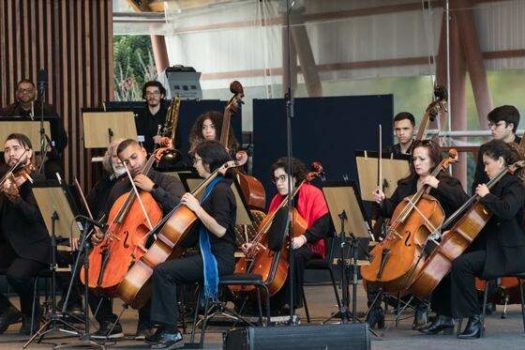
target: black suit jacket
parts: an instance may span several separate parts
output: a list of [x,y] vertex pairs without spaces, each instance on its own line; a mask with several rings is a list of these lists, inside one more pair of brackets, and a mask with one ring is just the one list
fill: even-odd
[[[459,180],[450,176],[444,172],[441,172],[437,177],[439,181],[437,189],[433,189],[428,193],[437,199],[441,205],[447,217],[460,207],[468,198],[467,194],[464,191]],[[412,179],[410,180],[401,180],[390,199],[385,199],[380,208],[380,214],[384,217],[391,217],[396,207],[404,198],[416,193],[417,189],[417,179]]]
[[20,197],[13,202],[4,197],[1,209],[1,230],[5,240],[9,243],[18,256],[24,258],[46,263],[50,263],[50,253],[51,245],[50,238],[32,192],[31,182],[27,181],[19,188],[20,193]]
[[494,214],[493,215],[474,242],[473,250],[481,249],[486,250],[486,259],[482,275],[483,278],[493,278],[513,273],[525,272],[525,234],[523,226],[524,209],[525,201],[525,189],[522,183],[517,177],[507,174],[491,189],[490,193],[479,201]]

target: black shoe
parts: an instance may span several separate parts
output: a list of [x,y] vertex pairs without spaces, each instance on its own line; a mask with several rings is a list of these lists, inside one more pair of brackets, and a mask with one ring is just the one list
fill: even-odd
[[157,343],[160,341],[161,337],[161,336],[164,332],[164,331],[163,327],[158,327],[156,331],[145,337],[145,342],[151,344]]
[[460,339],[465,339],[480,338],[481,336],[482,325],[481,324],[481,319],[480,315],[477,315],[469,317],[468,322],[463,332],[457,336]]
[[22,313],[14,307],[10,305],[0,316],[0,334],[2,334],[7,330],[10,325],[19,322],[22,318]]
[[90,336],[94,339],[116,339],[124,337],[124,335],[120,323],[118,322],[113,326],[114,323],[111,321],[104,321],[101,325],[98,331],[97,331]]
[[445,334],[452,334],[455,324],[452,318],[447,316],[439,315],[433,323],[428,327],[420,329],[418,330],[421,332],[428,335],[433,335],[442,332]]
[[426,305],[418,305],[416,309],[414,320],[413,324],[412,329],[419,329],[425,327],[428,323],[428,309]]
[[23,316],[22,319],[22,324],[20,330],[19,329],[19,334],[26,335],[30,335],[35,333],[39,330],[40,326],[40,319],[39,315],[36,315],[34,320],[32,330],[31,327],[31,316]]
[[140,324],[137,328],[134,339],[137,340],[144,340],[147,338],[151,338],[154,333],[150,327],[141,327]]
[[183,338],[182,334],[179,332],[175,333],[171,333],[163,332],[160,335],[159,341],[151,345],[150,349],[158,349],[169,350],[177,348],[178,346],[182,346],[183,344],[182,342]]
[[384,311],[381,307],[376,307],[369,311],[366,321],[369,324],[370,328],[374,328],[377,324],[377,329],[383,329],[385,326],[385,320]]

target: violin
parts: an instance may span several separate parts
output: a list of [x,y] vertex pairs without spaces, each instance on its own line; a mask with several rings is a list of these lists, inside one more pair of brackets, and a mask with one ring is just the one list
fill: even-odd
[[[120,196],[111,207],[108,218],[109,225],[105,232],[102,242],[95,246],[89,255],[88,287],[94,289],[101,290],[108,296],[116,296],[117,288],[124,278],[130,267],[147,252],[145,245],[151,228],[162,219],[162,210],[151,194],[143,191],[137,196],[133,188],[131,191]],[[160,147],[147,161],[141,172],[147,174],[155,161],[160,159],[165,149]],[[86,284],[83,266],[80,278],[81,282]]]
[[[394,211],[385,239],[375,246],[371,252],[372,259],[369,266],[361,266],[361,274],[366,283],[381,285],[387,292],[397,292],[406,289],[414,276],[413,272],[418,262],[418,258],[428,235],[435,231],[435,227],[440,227],[446,215],[437,199],[427,194],[428,185],[421,187],[416,193],[406,198],[398,204]],[[435,177],[441,171],[447,168],[451,164],[457,161],[458,153],[452,148],[449,152],[449,157],[441,161],[439,165],[434,169],[431,175]]]
[[[156,239],[146,252],[131,267],[118,287],[117,294],[125,303],[133,308],[137,309],[145,305],[151,296],[150,279],[156,266],[166,261],[180,257],[185,251],[179,244],[189,235],[193,225],[199,220],[195,213],[183,204],[179,204],[152,229],[149,234],[156,232]],[[229,169],[240,167],[246,163],[248,158],[246,152],[239,152],[234,160],[225,163],[217,169],[192,192],[193,196],[198,197],[205,189],[208,184],[217,176],[224,173]]]
[[[248,273],[260,275],[267,286],[271,297],[275,295],[283,286],[286,281],[288,273],[288,249],[287,244],[283,244],[281,250],[277,252],[271,250],[268,246],[268,238],[267,233],[277,217],[281,217],[282,211],[285,210],[290,198],[294,198],[304,184],[310,182],[316,177],[324,175],[324,170],[320,162],[313,162],[312,167],[313,171],[307,174],[306,179],[301,182],[293,192],[284,199],[274,211],[266,216],[259,225],[257,234],[250,244],[252,248],[248,252],[247,256],[239,259],[236,264],[234,273]],[[289,237],[298,237],[304,234],[308,228],[308,223],[299,213],[296,208],[293,208],[290,214],[290,232]],[[228,287],[233,294],[255,292],[255,287],[251,286],[233,285]]]
[[[26,149],[24,152],[13,166],[8,170],[5,173],[0,180],[0,188],[2,192],[8,199],[13,200],[19,196],[19,186],[27,181],[33,182],[33,178],[29,175],[34,171],[34,167],[30,159],[24,159],[23,155],[24,156],[27,151]],[[7,182],[9,186],[4,186]]]

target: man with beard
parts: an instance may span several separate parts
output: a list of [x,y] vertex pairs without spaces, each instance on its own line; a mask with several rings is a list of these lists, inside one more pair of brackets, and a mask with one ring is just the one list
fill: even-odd
[[164,99],[166,94],[166,90],[160,82],[156,81],[147,81],[143,88],[143,97],[146,101],[146,108],[140,111],[136,121],[137,133],[139,137],[139,142],[142,135],[143,139],[143,145],[149,155],[151,154],[155,148],[160,142],[161,136],[159,134],[160,127],[164,124],[168,108],[164,103]]

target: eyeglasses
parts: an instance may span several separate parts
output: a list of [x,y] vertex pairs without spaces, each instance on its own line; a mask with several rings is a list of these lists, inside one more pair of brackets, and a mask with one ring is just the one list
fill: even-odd
[[501,126],[504,125],[506,126],[508,124],[504,121],[500,121],[496,123],[490,122],[488,122],[488,125],[489,129],[494,128],[492,127],[497,128]]
[[20,94],[22,94],[27,93],[27,94],[35,92],[34,91],[34,89],[32,88],[28,88],[26,89],[19,89],[16,91]]
[[156,92],[146,92],[146,94],[144,95],[149,96],[160,96],[161,93],[158,91],[154,91]]
[[198,162],[202,161],[202,158],[200,158],[194,157],[193,160],[193,165],[197,164]]
[[285,182],[287,179],[287,175],[281,175],[277,177],[273,177],[272,180],[272,182],[276,184],[280,182]]

